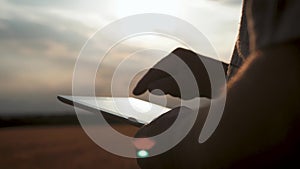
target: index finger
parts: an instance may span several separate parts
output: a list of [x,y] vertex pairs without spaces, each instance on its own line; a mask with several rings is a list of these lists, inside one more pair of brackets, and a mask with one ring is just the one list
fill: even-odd
[[170,76],[169,74],[161,70],[153,68],[151,68],[142,78],[137,84],[133,91],[134,96],[135,95],[139,95],[147,91],[149,85],[153,82],[164,78]]

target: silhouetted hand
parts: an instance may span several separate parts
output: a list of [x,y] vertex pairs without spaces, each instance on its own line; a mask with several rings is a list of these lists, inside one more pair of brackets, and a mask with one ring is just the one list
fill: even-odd
[[[186,99],[190,99],[201,96],[211,98],[211,87],[209,77],[205,67],[202,61],[203,60],[213,63],[219,64],[219,61],[208,58],[201,55],[197,55],[195,52],[185,49],[181,48],[177,48],[151,68],[138,83],[133,92],[133,94],[138,95],[142,94],[148,90],[154,94],[163,94],[161,93],[154,93],[155,89],[158,89],[164,92],[164,94],[169,94],[175,97]],[[190,83],[194,83],[191,79],[187,79],[187,72],[192,72],[196,82],[198,86],[198,93],[193,88],[187,91],[185,90],[186,93],[181,93],[180,89],[176,81],[190,81]],[[185,65],[184,67],[182,64],[182,60]],[[171,72],[172,76],[170,73],[166,73],[166,71]]]

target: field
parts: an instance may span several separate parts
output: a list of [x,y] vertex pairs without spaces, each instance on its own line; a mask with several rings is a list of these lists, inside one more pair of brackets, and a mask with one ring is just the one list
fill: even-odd
[[[123,158],[112,154],[102,149],[89,139],[79,125],[68,125],[66,126],[40,126],[16,127],[0,128],[0,168],[7,169],[84,169],[138,169],[135,159]],[[130,126],[120,125],[116,125],[115,128],[123,133],[130,135],[134,133],[136,129],[135,129]]]

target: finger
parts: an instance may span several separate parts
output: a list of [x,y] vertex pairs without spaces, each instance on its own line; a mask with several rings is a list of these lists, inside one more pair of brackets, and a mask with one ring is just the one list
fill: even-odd
[[[156,95],[160,95],[169,94],[175,97],[180,97],[180,90],[175,80],[175,79],[170,76],[163,78],[155,81],[149,84],[148,86],[148,90],[152,93]],[[156,92],[157,89],[161,90],[163,92]]]
[[133,92],[134,95],[139,95],[147,91],[149,84],[160,79],[170,76],[169,74],[161,70],[153,68],[151,68],[142,78],[138,83],[134,89]]
[[183,86],[182,87],[183,92],[178,84],[175,79],[177,79],[181,76],[179,75],[180,76],[171,77],[171,76],[160,79],[153,82],[149,84],[148,89],[152,94],[159,95],[164,95],[169,94],[169,95],[183,99],[192,99],[196,97],[199,97],[199,93],[198,88],[194,88],[190,86],[189,85],[188,83]]

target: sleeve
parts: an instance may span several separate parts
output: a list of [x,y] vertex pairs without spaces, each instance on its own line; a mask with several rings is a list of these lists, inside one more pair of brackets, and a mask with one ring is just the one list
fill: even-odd
[[246,8],[247,4],[247,0],[244,0],[243,5],[242,15],[240,24],[239,33],[235,46],[232,56],[232,58],[227,72],[228,78],[229,79],[235,75],[237,71],[241,66],[243,64],[245,59],[247,58],[250,53],[249,46],[249,36],[247,23]]

